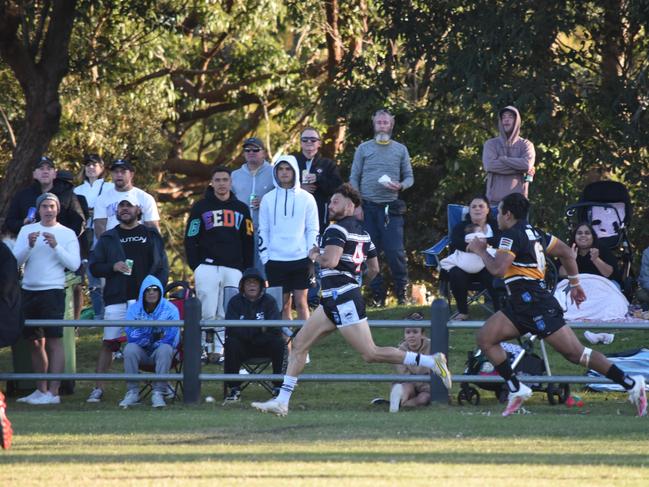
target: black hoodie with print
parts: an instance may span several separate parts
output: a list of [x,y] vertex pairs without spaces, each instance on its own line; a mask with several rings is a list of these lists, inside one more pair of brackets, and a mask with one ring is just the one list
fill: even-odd
[[212,187],[207,187],[204,198],[194,204],[191,210],[185,234],[185,250],[188,264],[193,271],[201,264],[222,266],[243,270],[253,265],[253,239],[254,231],[249,209],[247,205],[240,201],[231,193],[227,201],[222,201],[217,198]]

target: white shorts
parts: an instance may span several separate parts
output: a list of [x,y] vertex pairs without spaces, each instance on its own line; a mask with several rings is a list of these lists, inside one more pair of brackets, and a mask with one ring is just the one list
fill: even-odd
[[[124,320],[126,317],[128,307],[136,302],[136,300],[130,300],[126,303],[119,303],[105,306],[104,320]],[[121,341],[125,341],[126,337],[125,336],[124,327],[116,326],[108,326],[104,328],[103,341],[112,341],[116,340]]]

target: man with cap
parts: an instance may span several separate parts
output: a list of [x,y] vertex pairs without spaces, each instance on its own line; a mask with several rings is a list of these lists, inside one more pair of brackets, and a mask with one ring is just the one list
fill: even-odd
[[535,172],[535,147],[529,140],[520,137],[521,118],[517,109],[512,106],[507,106],[498,113],[498,122],[499,136],[488,140],[484,143],[482,158],[484,170],[487,172],[486,195],[491,205],[497,205],[507,194],[518,193],[528,196],[529,183],[533,180]]
[[148,193],[133,185],[133,180],[135,173],[135,168],[128,159],[115,159],[110,166],[111,176],[114,187],[108,190],[104,190],[96,199],[94,209],[94,220],[95,238],[99,238],[104,232],[117,226],[119,222],[117,215],[119,202],[124,198],[125,194],[132,195],[140,208],[142,223],[149,227],[153,227],[159,230],[159,213],[155,199]]
[[254,266],[265,279],[264,267],[260,260],[258,248],[260,244],[258,240],[259,210],[262,197],[274,188],[271,164],[266,160],[267,154],[263,143],[259,138],[253,137],[245,140],[243,146],[244,164],[238,169],[232,172],[232,190],[236,198],[249,206],[254,227],[255,234],[254,251]]
[[34,181],[31,185],[17,192],[12,199],[3,228],[6,232],[15,237],[23,225],[35,222],[38,217],[35,203],[37,198],[43,193],[50,192],[58,197],[60,210],[57,219],[59,223],[73,230],[76,235],[81,235],[84,230],[85,219],[83,211],[70,183],[64,177],[59,179],[53,159],[43,155],[34,165],[33,176]]
[[313,265],[308,256],[309,250],[316,245],[319,230],[317,205],[313,195],[300,187],[298,164],[294,156],[282,155],[277,158],[273,167],[273,173],[275,188],[263,198],[260,209],[259,226],[259,248],[261,260],[264,264],[270,286],[283,286],[283,304],[282,317],[286,320],[291,319],[291,292],[295,303],[298,319],[305,320],[310,316],[307,301],[307,291],[310,286],[313,275]]
[[[24,265],[24,272],[22,284],[22,308],[25,319],[49,319],[60,320],[64,318],[65,298],[65,270],[76,270],[80,264],[79,246],[76,233],[57,222],[57,217],[60,211],[60,202],[55,194],[47,192],[40,195],[35,202],[40,222],[25,224],[20,230],[13,250],[18,266]],[[23,335],[29,342],[31,349],[32,368],[35,373],[50,373],[59,374],[63,372],[65,359],[62,339],[63,327],[25,327]],[[59,391],[60,381],[50,381],[38,380],[35,392],[17,401],[35,405],[60,403]]]
[[[142,281],[148,275],[153,275],[165,285],[168,278],[169,268],[162,238],[156,228],[140,224],[141,210],[136,192],[130,191],[116,192],[121,195],[116,205],[116,214],[119,224],[102,234],[91,254],[89,263],[91,272],[95,276],[105,278],[103,297],[105,305],[104,320],[121,320],[125,319],[128,306],[137,300]],[[97,373],[105,373],[110,369],[115,351],[119,350],[121,343],[126,340],[122,327],[109,326],[104,328],[104,335],[96,369]],[[103,383],[99,382],[88,398],[88,402],[99,402],[103,395]]]

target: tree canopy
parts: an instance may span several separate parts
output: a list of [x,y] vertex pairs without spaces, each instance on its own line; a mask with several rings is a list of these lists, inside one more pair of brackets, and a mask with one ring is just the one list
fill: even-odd
[[[483,142],[496,133],[496,111],[509,103],[517,106],[523,117],[522,134],[536,145],[538,170],[530,193],[539,223],[561,233],[563,208],[576,200],[586,181],[596,172],[623,182],[631,192],[638,223],[649,206],[645,183],[649,168],[647,108],[649,104],[648,46],[649,4],[646,0],[549,1],[458,0],[450,1],[354,0],[346,1],[213,0],[181,1],[76,0],[22,2],[2,0],[0,4],[0,182],[0,214],[4,213],[10,194],[31,178],[32,162],[44,152],[78,170],[83,152],[137,157],[137,184],[154,191],[171,217],[164,231],[179,255],[182,216],[206,184],[211,165],[240,165],[242,139],[254,134],[263,139],[273,155],[296,149],[300,129],[313,124],[326,133],[324,151],[337,160],[346,175],[356,146],[371,135],[370,115],[379,107],[388,107],[396,116],[395,138],[409,146],[415,170],[415,186],[404,195],[409,205],[406,235],[411,267],[419,264],[417,253],[445,232],[445,205],[464,201],[485,188],[480,156]],[[632,234],[637,248],[649,245],[649,230],[635,224]]]

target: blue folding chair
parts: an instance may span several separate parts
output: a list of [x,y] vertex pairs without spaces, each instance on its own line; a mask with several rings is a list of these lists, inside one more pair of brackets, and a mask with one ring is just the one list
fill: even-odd
[[[442,258],[448,255],[451,241],[450,236],[453,228],[465,218],[469,211],[469,207],[464,205],[456,204],[449,204],[447,207],[447,234],[438,242],[431,247],[423,251],[425,263],[425,266],[434,268],[439,273],[440,289],[440,294],[446,298],[449,303],[451,302],[451,294],[448,273],[441,268],[440,262]],[[481,283],[476,281],[469,286],[469,295],[467,303],[469,305],[476,302],[489,312],[493,312],[493,307],[489,304],[486,298],[484,303],[479,301],[481,297],[488,296],[487,292]],[[497,213],[497,205],[491,208],[491,213],[494,218]],[[459,312],[455,312],[451,316],[452,320]]]

